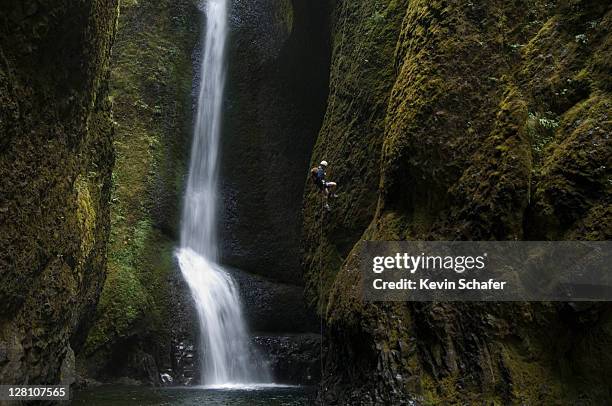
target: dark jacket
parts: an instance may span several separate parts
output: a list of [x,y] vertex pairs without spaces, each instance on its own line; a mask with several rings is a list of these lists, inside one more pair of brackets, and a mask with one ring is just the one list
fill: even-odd
[[326,184],[325,176],[326,176],[325,170],[322,168],[320,166],[317,172],[317,180],[320,187],[324,187]]

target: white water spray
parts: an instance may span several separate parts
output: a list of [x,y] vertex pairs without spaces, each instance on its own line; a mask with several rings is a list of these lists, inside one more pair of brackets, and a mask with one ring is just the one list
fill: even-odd
[[206,385],[244,384],[269,381],[269,375],[266,368],[260,364],[248,344],[248,338],[237,288],[233,279],[218,263],[218,253],[216,228],[219,137],[221,129],[223,95],[225,76],[225,59],[227,35],[227,0],[208,0],[206,7],[206,30],[204,37],[199,95],[194,130],[190,166],[181,227],[181,247],[176,253],[182,273],[189,286],[197,308],[201,332],[201,382]]

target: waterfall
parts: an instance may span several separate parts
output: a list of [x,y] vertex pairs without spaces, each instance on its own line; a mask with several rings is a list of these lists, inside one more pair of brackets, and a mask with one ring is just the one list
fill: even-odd
[[225,75],[225,59],[227,35],[227,0],[208,0],[205,10],[206,26],[204,35],[199,93],[187,185],[186,189],[181,227],[181,247],[176,253],[181,271],[190,288],[199,315],[201,346],[201,382],[206,385],[220,385],[264,382],[269,379],[267,371],[258,361],[255,353],[249,348],[248,337],[237,287],[232,277],[218,262],[217,234],[216,229],[219,144],[222,116],[222,109]]

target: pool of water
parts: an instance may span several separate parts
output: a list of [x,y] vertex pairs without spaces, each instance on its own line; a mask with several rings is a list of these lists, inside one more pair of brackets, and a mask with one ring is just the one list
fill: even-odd
[[158,388],[131,386],[123,386],[105,385],[98,387],[73,392],[72,405],[114,406],[141,405],[201,405],[262,406],[266,405],[279,406],[294,406],[313,405],[317,393],[314,387],[265,385],[240,387],[229,386],[225,387],[192,387]]

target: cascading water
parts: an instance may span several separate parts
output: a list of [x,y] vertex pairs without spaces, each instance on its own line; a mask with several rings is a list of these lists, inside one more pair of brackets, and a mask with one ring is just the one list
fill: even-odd
[[181,246],[176,255],[183,275],[189,286],[196,305],[199,318],[202,354],[201,358],[202,384],[209,385],[243,384],[268,381],[270,375],[250,349],[239,296],[234,280],[218,263],[218,254],[216,228],[219,137],[221,129],[222,108],[225,74],[225,51],[227,36],[227,0],[208,0],[205,8],[206,18],[206,30],[204,34],[200,85],[188,180],[186,191],[181,228]]

